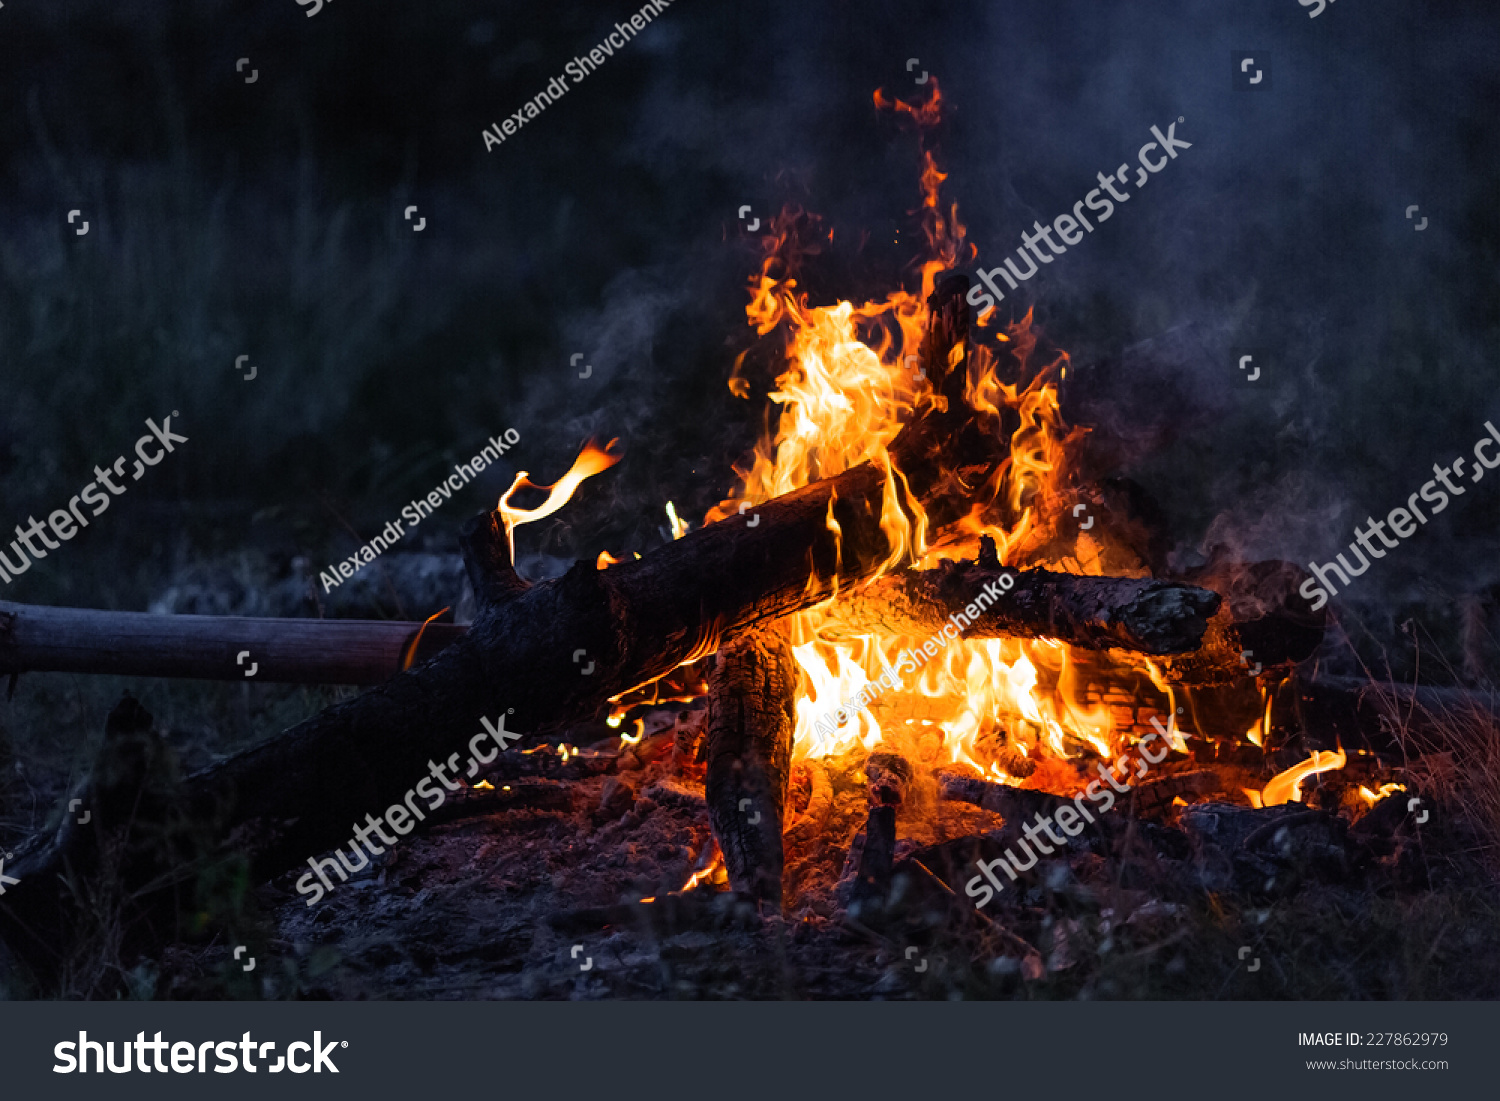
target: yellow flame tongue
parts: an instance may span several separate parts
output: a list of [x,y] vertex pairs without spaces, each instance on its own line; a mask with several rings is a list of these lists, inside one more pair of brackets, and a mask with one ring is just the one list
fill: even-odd
[[1307,760],[1279,774],[1268,783],[1261,794],[1261,806],[1268,807],[1282,805],[1288,802],[1302,802],[1301,782],[1314,774],[1344,768],[1347,760],[1344,751],[1317,751]]
[[[504,523],[512,561],[515,562],[514,541],[514,528],[540,520],[558,511],[566,504],[580,484],[587,478],[605,470],[619,462],[623,455],[613,449],[619,441],[615,438],[602,448],[593,440],[587,441],[569,471],[557,482],[551,486],[539,486],[529,480],[529,471],[519,471],[512,485],[500,499],[497,507]],[[510,499],[521,488],[543,489],[549,491],[546,500],[534,509],[520,509],[509,506]]]

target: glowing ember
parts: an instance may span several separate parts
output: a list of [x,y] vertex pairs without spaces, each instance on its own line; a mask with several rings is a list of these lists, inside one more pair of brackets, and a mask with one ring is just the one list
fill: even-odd
[[1403,792],[1407,790],[1404,784],[1396,783],[1385,783],[1376,791],[1371,791],[1368,787],[1361,785],[1358,790],[1360,797],[1366,802],[1367,806],[1372,807],[1379,801],[1398,791]]

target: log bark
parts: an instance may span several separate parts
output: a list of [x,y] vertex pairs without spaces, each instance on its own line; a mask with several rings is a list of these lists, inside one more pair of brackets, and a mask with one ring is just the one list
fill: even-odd
[[708,678],[710,704],[705,792],[711,824],[722,853],[733,890],[781,911],[784,858],[782,835],[795,723],[794,702],[797,679],[796,664],[785,636],[775,626],[744,633],[719,650]]

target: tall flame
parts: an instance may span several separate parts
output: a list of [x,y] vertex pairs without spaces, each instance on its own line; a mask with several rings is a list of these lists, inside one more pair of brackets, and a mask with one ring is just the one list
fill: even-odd
[[[1015,380],[1001,378],[1001,356],[989,346],[953,347],[943,367],[963,376],[965,399],[981,422],[1000,434],[1010,422],[1009,458],[986,484],[972,487],[973,511],[929,546],[928,520],[889,451],[902,426],[938,398],[918,368],[929,319],[927,303],[939,275],[974,258],[955,205],[945,207],[938,191],[946,178],[931,150],[922,149],[919,217],[925,242],[918,291],[896,290],[881,301],[812,306],[796,280],[804,258],[827,239],[816,217],[791,208],[772,220],[760,270],[749,283],[748,321],[760,336],[781,333],[786,365],[768,396],[781,413],[757,444],[738,493],[708,513],[709,522],[868,462],[887,473],[880,522],[891,550],[874,577],[907,565],[931,566],[941,559],[975,556],[982,536],[994,538],[1004,564],[1045,564],[1078,572],[1102,572],[1096,553],[1085,562],[1046,560],[1046,548],[1055,540],[1071,474],[1068,451],[1084,434],[1063,424],[1056,390],[1067,356],[1036,365],[1030,314],[993,338],[1008,351]],[[896,734],[873,708],[846,705],[883,674],[895,681],[898,706],[928,716],[905,721],[941,734],[945,755],[1001,779],[1008,776],[995,754],[1003,745],[1012,757],[1071,756],[1087,750],[1112,758],[1119,748],[1110,711],[1101,704],[1087,705],[1067,647],[1053,642],[1000,639],[953,642],[915,676],[898,671],[901,653],[926,641],[888,631],[838,638],[821,607],[791,617],[792,650],[802,675],[796,706],[795,754],[818,757],[874,746]],[[875,105],[915,124],[924,137],[939,123],[942,99],[934,79],[929,100],[911,105],[876,92]],[[749,397],[743,354],[729,383],[736,396]],[[839,534],[830,508],[829,527]]]

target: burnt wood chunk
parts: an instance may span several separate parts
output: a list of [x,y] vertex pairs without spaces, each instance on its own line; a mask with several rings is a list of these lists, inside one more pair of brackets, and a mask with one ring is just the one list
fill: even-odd
[[866,760],[865,767],[869,811],[852,899],[858,910],[869,904],[879,906],[889,897],[895,857],[897,809],[903,804],[913,776],[912,766],[902,757],[891,753],[874,753]]
[[1022,822],[1040,817],[1049,818],[1062,806],[1072,805],[1072,800],[1043,791],[1020,788],[981,779],[944,769],[937,774],[941,799],[969,803],[999,815],[1009,823],[1014,820]]
[[1211,589],[1223,596],[1223,602],[1209,622],[1199,647],[1163,658],[1158,664],[1161,675],[1174,683],[1203,686],[1234,683],[1250,676],[1276,677],[1314,653],[1324,637],[1327,609],[1312,612],[1308,600],[1297,591],[1309,575],[1293,564],[1275,560],[1245,564],[1221,558],[1181,580]]
[[711,825],[722,852],[732,889],[781,910],[783,858],[782,830],[795,725],[796,666],[789,644],[780,631],[770,628],[746,632],[719,650],[709,675],[709,716],[705,789]]

